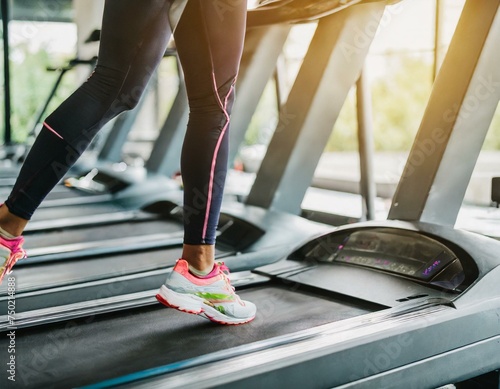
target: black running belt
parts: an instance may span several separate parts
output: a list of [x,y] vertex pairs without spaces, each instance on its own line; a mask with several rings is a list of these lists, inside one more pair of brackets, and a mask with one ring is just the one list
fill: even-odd
[[98,215],[108,213],[124,211],[124,207],[109,202],[107,203],[102,203],[88,204],[76,206],[67,206],[44,208],[39,208],[35,213],[31,221],[54,220],[65,218],[77,218],[81,216]]
[[112,239],[116,239],[127,238],[131,240],[138,239],[144,236],[158,234],[164,234],[182,231],[183,227],[180,223],[174,221],[164,220],[156,220],[154,221],[132,221],[118,222],[111,225],[77,228],[64,231],[58,231],[42,232],[24,237],[26,242],[24,246],[29,253],[29,249],[56,246],[75,243],[106,241]]
[[[106,315],[79,319],[55,325],[18,330],[16,334],[16,383],[11,388],[65,388],[86,385],[147,369],[174,363],[209,353],[341,320],[371,312],[370,308],[357,306],[329,297],[320,297],[302,289],[290,290],[281,285],[267,285],[240,291],[240,296],[256,303],[258,310],[256,319],[248,324],[237,326],[224,326],[212,323],[200,317],[179,312],[159,305]],[[1,334],[0,349],[7,350],[9,338]],[[0,380],[6,382],[6,369],[1,369]]]
[[[32,266],[15,267],[12,274],[16,279],[16,293],[31,291],[53,287],[104,279],[151,270],[166,268],[174,265],[176,260],[181,256],[182,247],[177,246],[166,249],[145,251],[127,254],[111,255],[71,261],[63,261]],[[6,295],[7,291],[6,282],[0,286],[0,295]]]

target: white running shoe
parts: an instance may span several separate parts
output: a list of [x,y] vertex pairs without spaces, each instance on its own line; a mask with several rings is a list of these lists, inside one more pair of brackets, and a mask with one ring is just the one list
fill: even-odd
[[165,305],[185,312],[204,316],[210,320],[218,323],[230,325],[247,323],[255,318],[256,307],[253,303],[241,300],[230,283],[227,267],[222,263],[216,263],[212,272],[203,278],[196,277],[189,272],[189,264],[183,259],[179,259],[164,285],[160,289],[156,297],[158,301]]

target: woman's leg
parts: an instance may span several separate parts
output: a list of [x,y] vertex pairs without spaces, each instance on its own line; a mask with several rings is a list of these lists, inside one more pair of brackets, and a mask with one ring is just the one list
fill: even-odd
[[103,18],[98,64],[89,79],[54,111],[46,120],[21,170],[12,192],[4,205],[0,205],[0,282],[18,260],[25,255],[21,247],[24,240],[20,236],[31,216],[42,201],[80,156],[103,125],[124,110],[133,108],[137,103],[151,75],[162,58],[171,33],[168,18],[169,0],[106,0]]
[[190,0],[175,33],[176,44],[184,72],[190,107],[190,115],[181,158],[181,169],[184,185],[184,216],[185,232],[183,256],[177,263],[157,295],[157,299],[164,304],[186,312],[203,315],[213,321],[223,324],[243,324],[255,319],[256,307],[252,302],[241,300],[232,287],[226,273],[227,268],[222,264],[214,264],[214,245],[228,163],[228,133],[230,114],[234,98],[234,87],[241,57],[246,23],[246,0]]
[[181,169],[184,186],[184,211],[185,233],[183,258],[189,262],[193,271],[210,272],[214,263],[214,249],[216,229],[218,223],[228,163],[228,135],[230,116],[234,98],[234,88],[242,52],[246,25],[246,0],[190,0],[175,33],[175,41],[185,77],[190,109],[190,115],[181,158]]
[[15,227],[2,218],[7,213],[5,208],[0,215],[0,228],[5,224],[5,229],[12,228],[12,233],[17,235],[45,197],[67,172],[85,150],[102,126],[123,111],[135,107],[148,81],[163,55],[170,36],[170,29],[168,21],[168,10],[170,2],[166,0],[106,0],[104,12],[98,63],[93,73],[86,82],[56,109],[46,120],[22,168],[13,190],[6,203],[11,218],[16,217],[20,219]]

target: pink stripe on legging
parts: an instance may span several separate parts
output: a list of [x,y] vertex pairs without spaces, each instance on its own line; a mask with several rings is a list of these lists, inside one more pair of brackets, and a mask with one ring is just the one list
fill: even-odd
[[217,142],[214,152],[211,168],[207,202],[207,206],[202,236],[203,239],[205,239],[208,226],[209,216],[210,211],[211,207],[213,187],[215,172],[216,162],[221,143],[225,133],[229,125],[230,121],[230,117],[227,111],[227,102],[229,97],[232,92],[235,82],[233,82],[229,91],[224,100],[224,104],[222,103],[217,87],[215,75],[213,72],[212,74],[214,86],[214,90],[220,107],[223,111],[227,121],[222,130]]
[[57,133],[54,129],[45,122],[42,124],[50,131],[60,138],[60,139],[64,139],[61,135]]

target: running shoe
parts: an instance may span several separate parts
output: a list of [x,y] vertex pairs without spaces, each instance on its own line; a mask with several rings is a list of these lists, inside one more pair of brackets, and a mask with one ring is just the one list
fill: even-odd
[[10,274],[14,265],[17,261],[26,257],[26,252],[22,249],[22,245],[25,239],[21,236],[17,238],[10,239],[4,238],[0,235],[0,284],[1,284],[6,274]]
[[160,289],[156,297],[158,301],[165,305],[184,312],[201,315],[216,323],[230,325],[247,323],[254,319],[256,312],[256,306],[252,303],[240,299],[230,282],[228,275],[229,271],[223,263],[216,263],[212,272],[203,278],[196,277],[189,272],[189,264],[183,259],[179,259],[165,283]]

